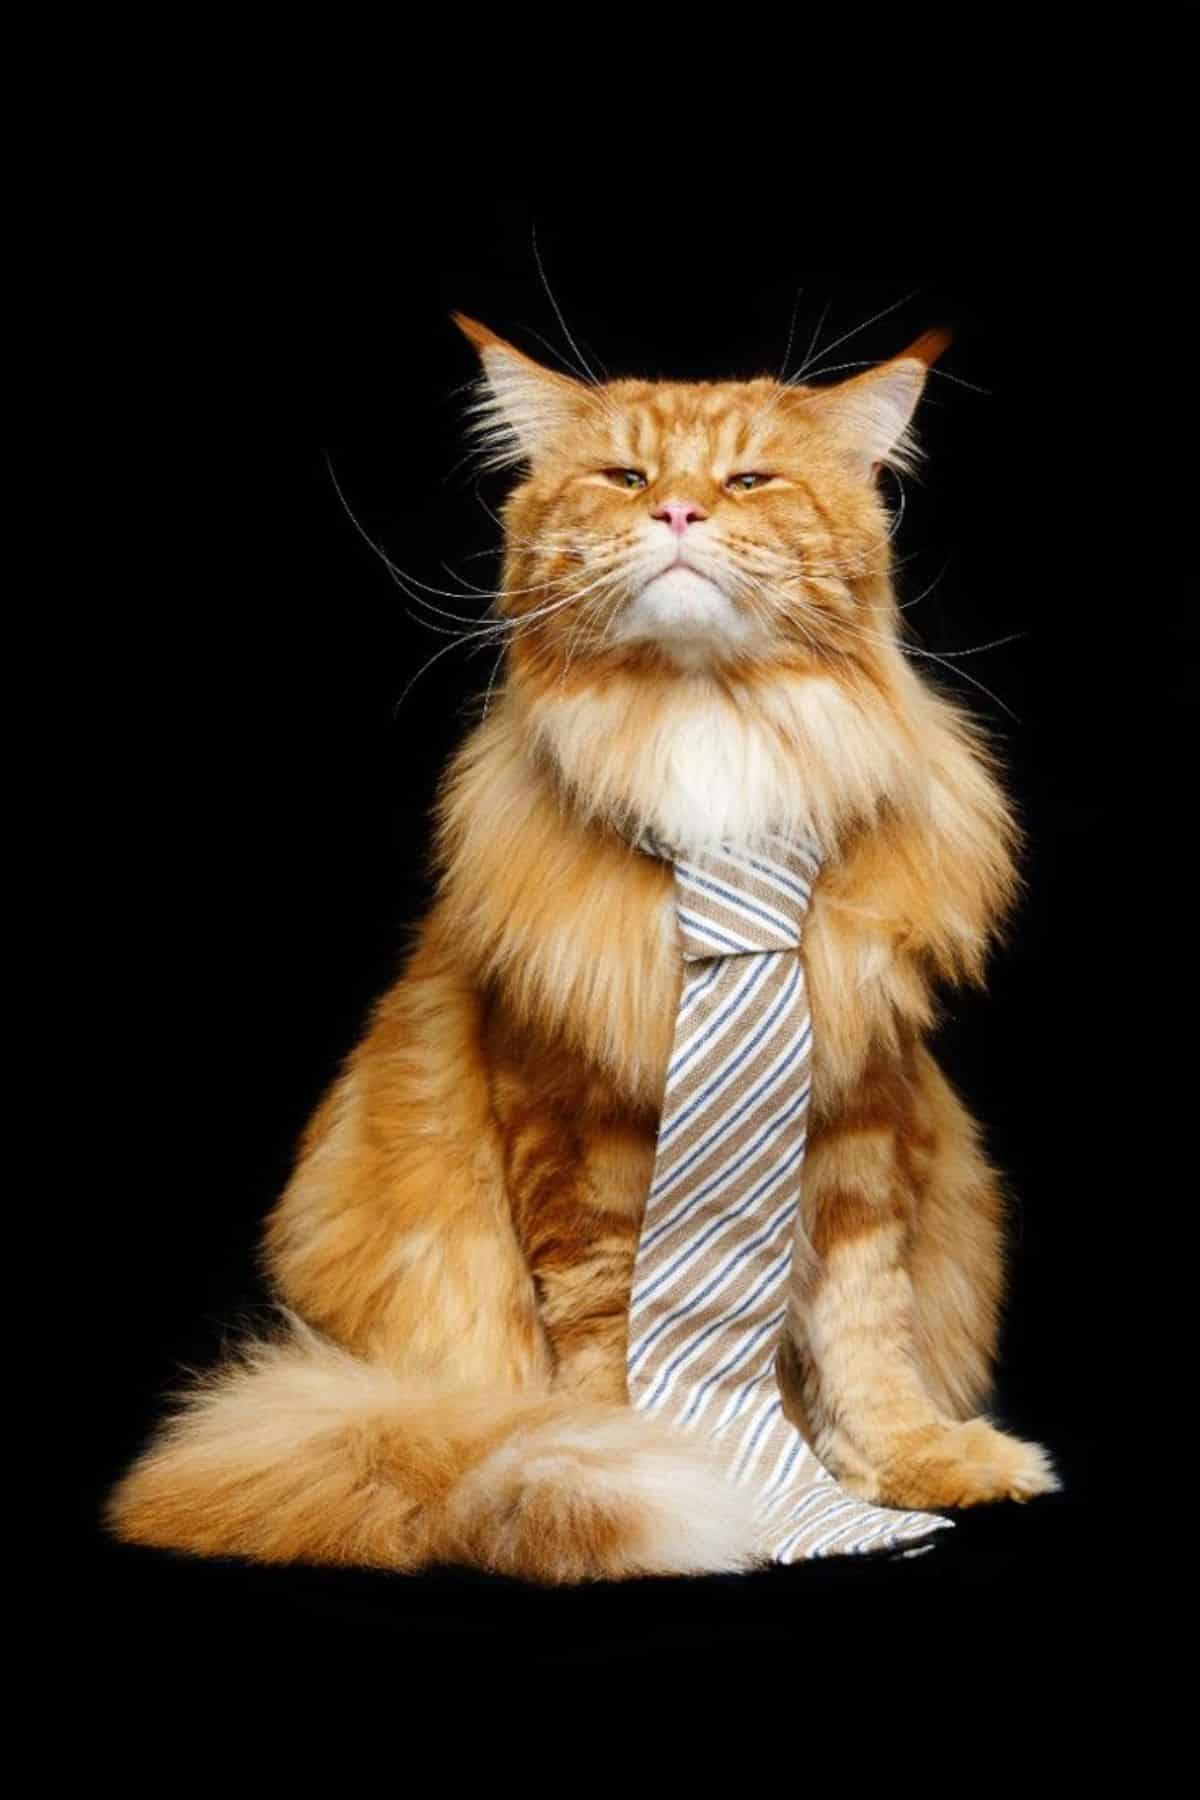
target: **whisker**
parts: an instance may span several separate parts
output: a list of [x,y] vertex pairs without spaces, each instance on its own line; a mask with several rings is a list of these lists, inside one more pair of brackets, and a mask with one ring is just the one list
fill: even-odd
[[[927,375],[959,385],[985,397],[994,397],[994,391],[931,364],[927,369]],[[857,359],[822,368],[818,373],[826,375],[852,369],[874,368],[879,366],[879,359]],[[798,375],[791,378],[788,385],[793,385],[800,379]]]
[[[838,621],[838,629],[869,642],[878,643],[903,655],[915,655],[939,664],[970,683],[996,704],[1008,716],[1020,724],[1018,716],[1002,699],[967,671],[959,668],[948,658],[977,653],[973,650],[940,654],[906,642],[899,638],[873,632],[848,621]],[[998,640],[993,644],[975,647],[980,651],[996,647],[1000,643],[1011,641],[1029,635],[1023,631],[1005,639]]]
[[906,508],[906,491],[898,471],[893,466],[885,464],[889,472],[896,480],[899,490],[899,506],[892,523],[887,533],[889,540],[894,539],[898,534],[902,524]]
[[[936,654],[943,660],[963,658],[983,653],[1002,646],[1027,639],[1031,635],[1027,629],[1005,635],[982,644],[958,650],[945,650]],[[902,648],[912,649],[919,654],[931,655],[935,654],[917,646],[906,646],[902,644]]]
[[[568,635],[564,653],[563,667],[559,683],[559,693],[563,692],[570,666],[576,652],[587,640],[591,630],[593,650],[598,647],[592,619],[589,610],[583,611]],[[605,617],[610,622],[616,616],[624,590],[614,571],[610,575],[606,584],[612,591],[613,599]],[[595,603],[597,608],[605,606],[606,596],[602,585],[598,599]]]
[[805,290],[802,284],[797,290],[792,308],[788,330],[785,351],[776,379],[781,384],[785,384],[787,380],[787,366],[790,360],[793,340],[800,302]]
[[558,302],[550,286],[537,245],[536,224],[531,230],[531,242],[533,255],[541,283],[549,299],[561,329],[585,374],[585,378],[598,388],[600,384],[599,378],[591,368],[571,333],[567,325]]
[[452,642],[443,646],[430,657],[413,675],[402,691],[393,709],[393,718],[397,714],[419,679],[443,656],[456,647],[456,643]]
[[[921,290],[917,288],[893,302],[862,323],[838,338],[821,353],[823,357],[828,357],[836,349],[916,297]],[[809,364],[807,361],[794,379],[799,380],[808,370]],[[812,371],[816,373],[824,372],[820,369],[819,365]]]
[[806,352],[805,358],[795,376],[790,379],[794,383],[800,380],[813,358],[813,353],[832,304],[831,296],[822,311]]
[[[954,663],[948,661],[943,657],[927,651],[917,651],[916,653],[924,656],[957,674],[986,696],[1010,718],[1020,724],[1019,716],[993,691],[966,670],[958,669]],[[910,646],[901,646],[905,651],[915,648]]]
[[[355,530],[384,566],[392,580],[408,600],[436,616],[470,627],[478,625],[485,631],[493,629],[492,625],[484,625],[472,616],[456,613],[435,605],[423,596],[429,593],[445,599],[467,599],[478,595],[494,602],[534,593],[553,592],[569,585],[566,576],[536,583],[526,587],[507,587],[494,591],[467,584],[467,591],[442,590],[427,583],[399,568],[381,547],[366,531],[349,506],[327,453],[326,461],[335,491]],[[546,534],[550,542],[532,543],[531,547],[541,550],[554,548],[551,534]],[[495,629],[509,629],[511,622],[500,620],[495,622]]]
[[[903,612],[914,608],[922,602],[938,585],[944,577],[950,566],[952,558],[948,556],[941,569],[931,582],[914,599],[901,603],[897,602],[897,609]],[[913,560],[911,557],[904,560]]]
[[496,678],[506,653],[506,647],[502,647],[492,666],[482,708],[482,718],[486,720],[489,711]]
[[[611,572],[606,572],[598,580],[531,614],[520,615],[514,620],[499,620],[474,630],[447,634],[452,639],[425,662],[406,685],[397,702],[394,711],[398,711],[417,681],[432,666],[459,643],[489,639],[494,643],[499,635],[506,635],[509,642],[531,629],[544,618],[568,605],[573,604],[610,579]],[[435,630],[440,628],[432,626],[429,621],[418,621]]]
[[556,361],[576,379],[585,379],[592,381],[593,377],[585,376],[580,367],[562,354],[546,335],[528,323],[522,323],[521,329],[533,336]]

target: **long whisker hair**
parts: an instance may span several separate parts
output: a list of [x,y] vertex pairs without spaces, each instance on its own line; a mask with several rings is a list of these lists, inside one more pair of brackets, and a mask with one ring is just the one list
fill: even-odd
[[830,356],[835,350],[915,298],[921,291],[917,288],[902,296],[835,340],[816,359],[810,354],[792,379],[794,383],[802,381],[807,373],[817,374],[829,372],[821,368],[821,361]]
[[531,247],[540,280],[552,307],[561,329],[577,360],[578,369],[582,371],[581,378],[595,386],[600,386],[600,380],[587,361],[566,324],[560,305],[551,288],[538,247],[535,225],[531,231]]

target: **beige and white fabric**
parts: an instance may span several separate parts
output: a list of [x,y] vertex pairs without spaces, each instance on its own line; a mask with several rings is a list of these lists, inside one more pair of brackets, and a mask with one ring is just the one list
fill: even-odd
[[638,848],[673,863],[678,931],[685,969],[659,1130],[655,1165],[635,1263],[628,1349],[629,1392],[634,1407],[688,1433],[707,1436],[732,1479],[756,1490],[763,1560],[783,1561],[911,1547],[951,1522],[933,1515],[884,1509],[859,1501],[839,1487],[783,1413],[775,1362],[787,1309],[788,1279],[806,1138],[813,1032],[799,943],[819,858],[814,845],[774,840],[750,853],[731,847],[684,859],[650,836]]

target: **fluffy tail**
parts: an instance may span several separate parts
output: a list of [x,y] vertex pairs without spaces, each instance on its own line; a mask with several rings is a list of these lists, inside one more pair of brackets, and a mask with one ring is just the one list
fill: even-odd
[[286,1337],[249,1346],[201,1384],[118,1486],[107,1504],[107,1523],[122,1540],[206,1554],[243,1556],[258,1561],[339,1563],[409,1570],[436,1563],[465,1563],[546,1582],[736,1570],[756,1561],[748,1500],[708,1464],[703,1452],[629,1410],[546,1395],[507,1395],[432,1389],[350,1355],[293,1319]]

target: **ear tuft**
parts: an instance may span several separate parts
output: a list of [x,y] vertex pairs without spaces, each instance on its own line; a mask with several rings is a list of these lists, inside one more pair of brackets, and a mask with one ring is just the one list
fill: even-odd
[[503,346],[503,341],[486,326],[460,311],[453,311],[450,319],[474,347],[480,352],[489,347]]
[[949,328],[942,326],[928,329],[901,354],[903,358],[916,360],[929,367],[943,354],[953,341],[953,335]]
[[865,474],[883,464],[901,473],[914,474],[922,456],[911,425],[931,365],[951,343],[951,332],[944,327],[934,327],[922,334],[905,350],[882,365],[819,392],[818,405]]
[[452,321],[479,353],[484,372],[476,399],[468,409],[469,427],[486,468],[508,468],[535,460],[555,434],[568,425],[586,396],[578,382],[542,366],[489,329],[461,312],[453,312]]

